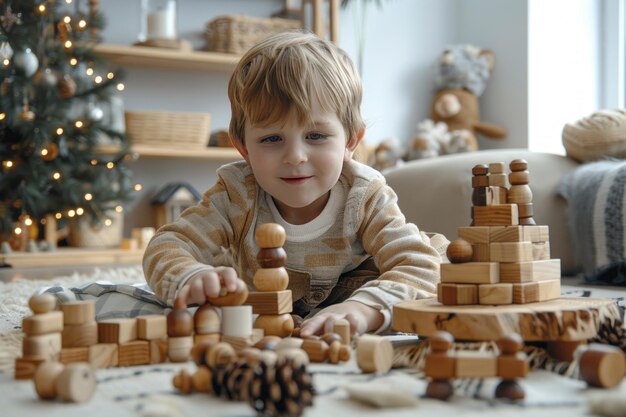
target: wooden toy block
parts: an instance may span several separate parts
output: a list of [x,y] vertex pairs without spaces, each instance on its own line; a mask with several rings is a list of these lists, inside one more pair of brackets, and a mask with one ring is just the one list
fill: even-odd
[[521,283],[543,281],[560,279],[561,275],[560,259],[550,259],[552,260],[528,261],[509,263],[500,263],[500,282],[515,283]]
[[206,341],[211,342],[219,342],[221,339],[221,333],[212,333],[208,334],[195,334],[193,335],[194,341],[194,345],[198,343],[201,343]]
[[85,323],[90,323],[96,321],[95,310],[95,300],[84,300],[82,301],[77,301],[68,303],[60,304],[59,309],[63,312],[64,324],[67,325],[79,325]]
[[490,244],[486,244],[472,244],[473,255],[471,260],[474,262],[491,262],[490,255]]
[[474,206],[473,214],[474,226],[501,226],[518,225],[518,209],[516,204],[501,204],[500,205],[480,206]]
[[326,361],[329,348],[328,344],[322,340],[316,339],[305,339],[300,348],[306,352],[311,362],[321,363]]
[[42,314],[50,312],[55,309],[56,305],[56,299],[54,295],[47,293],[35,295],[29,298],[29,307],[34,314]]
[[229,343],[234,348],[237,353],[248,347],[252,347],[262,339],[264,335],[263,329],[254,329],[251,335],[244,337],[238,337],[222,335],[221,342]]
[[478,286],[474,284],[464,284],[442,283],[438,283],[438,296],[440,293],[439,301],[445,305],[465,305],[478,304]]
[[223,336],[240,337],[249,337],[252,333],[252,306],[244,305],[236,306],[223,307],[222,310],[221,332]]
[[571,362],[575,360],[575,353],[579,346],[586,344],[586,341],[582,341],[548,341],[546,344],[546,349],[549,355],[555,359],[559,361],[564,361]]
[[280,315],[261,315],[255,320],[254,327],[264,329],[266,335],[273,335],[281,337],[287,337],[291,335],[294,329],[294,322],[292,316],[288,313]]
[[166,316],[157,314],[153,315],[136,316],[137,339],[142,340],[150,340],[166,338],[167,336],[167,327]]
[[[488,176],[489,180],[489,187],[506,188],[507,186],[507,175],[504,173],[498,173],[496,174],[492,173]],[[506,203],[506,199],[505,201],[501,202],[502,203]]]
[[513,379],[526,377],[529,369],[527,355],[521,351],[514,354],[499,355],[497,358],[497,376],[504,379]]
[[538,226],[519,226],[496,227],[492,227],[490,230],[490,242],[518,242],[529,241],[535,243],[549,241],[549,227],[544,225]]
[[487,205],[507,204],[507,190],[505,187],[497,186],[492,186],[490,185],[487,190]]
[[64,364],[76,362],[89,362],[89,347],[73,347],[71,348],[62,348],[60,354],[59,361]]
[[454,355],[446,352],[442,353],[437,353],[433,352],[426,355],[425,362],[424,372],[426,376],[435,379],[450,379],[456,377],[456,360]]
[[441,264],[441,282],[446,283],[484,284],[495,283],[499,281],[499,267],[498,263],[492,262],[470,262],[472,263],[454,264]]
[[581,354],[579,362],[580,377],[590,385],[605,388],[612,388],[618,386],[623,380],[626,370],[626,358],[623,351],[619,347],[610,345],[598,344],[590,344]]
[[251,292],[248,294],[248,298],[245,304],[253,306],[253,314],[264,314],[277,315],[292,312],[292,294],[291,290],[283,290],[281,291],[259,292]]
[[183,306],[175,306],[167,315],[166,321],[167,323],[167,331],[168,337],[184,337],[191,336],[193,332],[193,328],[194,324],[193,317],[189,311]]
[[119,360],[118,343],[99,343],[89,347],[88,361],[94,368],[99,369],[119,366]]
[[65,367],[61,362],[47,362],[39,366],[33,378],[35,389],[40,399],[47,400],[51,400],[57,397],[56,380]]
[[484,378],[497,376],[497,357],[492,352],[470,351],[458,351],[454,353],[455,359],[455,377],[460,378]]
[[58,396],[63,400],[67,402],[82,403],[90,399],[95,391],[97,382],[96,383],[95,373],[92,367],[87,363],[71,363],[66,366],[56,379],[56,391]]
[[289,277],[285,267],[279,267],[277,268],[260,268],[256,270],[253,279],[253,283],[257,291],[265,292],[268,291],[281,291],[287,289],[289,282]]
[[449,259],[451,263],[466,263],[471,261],[473,257],[473,246],[467,241],[461,238],[458,238],[450,243],[446,251],[447,258]]
[[464,239],[472,244],[489,243],[490,241],[490,233],[491,227],[487,226],[469,226],[467,227],[460,227],[457,229],[458,237]]
[[62,334],[62,347],[87,347],[98,343],[98,323],[93,321],[91,322],[86,322],[81,324],[71,325],[66,324],[63,329]]
[[513,302],[516,304],[523,304],[547,301],[560,298],[560,279],[554,280],[530,282],[517,284],[513,284]]
[[14,377],[18,380],[28,379],[32,379],[35,373],[38,368],[42,363],[46,362],[46,358],[39,356],[24,356],[26,357],[16,358],[15,361],[15,372]]
[[513,300],[513,284],[507,283],[496,283],[494,284],[483,284],[478,286],[478,294],[479,304],[484,305],[501,305],[512,304]]
[[351,334],[350,323],[345,319],[337,319],[334,323],[333,332],[339,335],[343,344],[350,346],[351,342]]
[[365,373],[386,373],[391,369],[393,358],[393,346],[389,340],[381,336],[366,334],[362,334],[357,341],[357,363],[360,369]]
[[492,262],[510,262],[533,261],[533,250],[531,242],[494,242],[490,244],[490,258]]
[[129,342],[137,339],[137,320],[134,318],[119,318],[117,319],[113,319],[103,320],[97,323],[98,335],[98,343],[116,343],[120,344]]
[[168,343],[168,356],[171,362],[184,362],[190,359],[190,353],[193,346],[193,336],[183,336],[181,337],[170,337],[167,339]]
[[532,243],[532,260],[550,260],[550,242],[538,242],[536,243]]
[[146,340],[135,340],[118,344],[118,366],[129,366],[149,364],[151,363],[150,356],[150,342]]
[[59,311],[52,311],[25,317],[22,321],[22,331],[28,335],[36,335],[62,331],[63,327],[63,312]]
[[33,356],[41,357],[47,360],[58,360],[61,349],[62,348],[61,333],[52,333],[48,334],[24,337],[22,345],[23,355],[25,357]]
[[168,358],[168,339],[154,339],[149,341],[150,345],[150,364],[162,363],[166,362]]

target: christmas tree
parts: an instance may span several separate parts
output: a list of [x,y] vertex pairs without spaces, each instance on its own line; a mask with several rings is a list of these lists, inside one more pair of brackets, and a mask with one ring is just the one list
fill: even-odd
[[127,138],[118,129],[112,128],[104,110],[118,91],[123,89],[119,74],[112,72],[106,61],[93,52],[93,47],[100,41],[99,32],[103,25],[103,18],[98,12],[98,0],[82,3],[78,0],[0,0],[0,164],[0,241],[23,242],[27,233],[33,239],[46,221],[64,223],[78,219],[91,221],[95,225],[110,226],[110,213],[121,212],[123,202],[128,201],[133,191],[130,172],[126,165],[132,159]]

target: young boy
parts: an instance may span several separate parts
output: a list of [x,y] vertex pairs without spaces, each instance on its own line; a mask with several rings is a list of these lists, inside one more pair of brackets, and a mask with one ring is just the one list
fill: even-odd
[[406,222],[396,203],[396,196],[378,172],[351,159],[353,152],[363,137],[365,128],[360,112],[362,93],[360,79],[351,60],[342,50],[312,34],[283,33],[269,37],[244,55],[230,79],[228,90],[232,113],[229,132],[233,143],[245,160],[223,166],[217,171],[218,183],[205,193],[201,203],[185,211],[177,221],[160,229],[147,248],[143,263],[148,282],[158,295],[171,305],[175,301],[202,304],[210,297],[218,296],[221,285],[231,292],[242,291],[245,285],[252,287],[252,278],[258,266],[256,256],[259,249],[254,238],[256,226],[269,222],[281,224],[288,234],[284,247],[294,302],[294,313],[307,318],[301,326],[301,336],[324,333],[331,330],[336,319],[347,318],[353,332],[383,331],[390,326],[392,305],[400,301],[433,296],[439,276],[440,255],[415,225]]

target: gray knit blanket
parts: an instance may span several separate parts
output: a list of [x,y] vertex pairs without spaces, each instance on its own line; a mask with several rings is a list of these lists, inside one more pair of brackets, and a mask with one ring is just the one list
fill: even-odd
[[626,160],[608,160],[585,164],[563,178],[559,191],[568,201],[568,222],[576,257],[582,269],[585,280],[591,283],[604,283],[614,285],[626,285],[626,237],[625,233],[626,215],[625,189],[626,183]]

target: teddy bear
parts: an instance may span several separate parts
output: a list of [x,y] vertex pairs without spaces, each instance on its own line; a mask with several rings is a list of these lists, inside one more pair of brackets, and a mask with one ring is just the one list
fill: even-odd
[[[407,160],[460,152],[478,150],[478,143],[476,135],[480,134],[493,139],[500,139],[506,136],[506,130],[496,125],[481,121],[478,99],[483,92],[494,66],[495,57],[492,51],[487,49],[480,49],[471,45],[460,45],[450,47],[443,52],[438,61],[438,71],[436,79],[436,86],[437,90],[431,101],[431,118],[419,124],[417,133],[408,145]],[[434,135],[438,137],[439,148],[427,137]],[[440,123],[446,124],[447,132],[443,132]],[[429,143],[431,147],[428,152],[419,151],[428,146]]]

